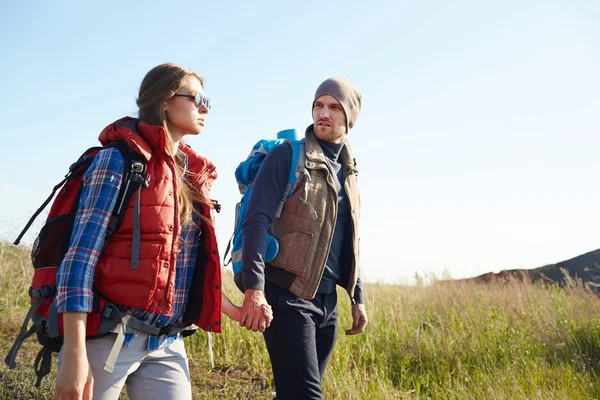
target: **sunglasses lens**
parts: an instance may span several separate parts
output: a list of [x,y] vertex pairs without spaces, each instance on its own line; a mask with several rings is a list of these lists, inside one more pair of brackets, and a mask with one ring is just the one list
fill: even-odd
[[195,97],[195,101],[198,108],[199,108],[203,105],[208,109],[210,109],[210,103],[209,99],[203,94],[204,93],[198,92]]

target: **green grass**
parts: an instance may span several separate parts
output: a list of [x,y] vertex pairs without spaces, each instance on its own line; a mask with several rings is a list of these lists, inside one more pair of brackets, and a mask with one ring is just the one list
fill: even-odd
[[[600,399],[600,300],[575,279],[567,288],[545,287],[515,282],[503,285],[440,282],[427,286],[406,287],[389,285],[366,285],[367,307],[370,323],[365,334],[351,337],[342,334],[350,325],[349,302],[340,290],[340,334],[323,383],[325,399]],[[241,329],[231,321],[225,320],[223,334],[214,336],[215,368],[210,369],[206,333],[197,334],[186,340],[192,375],[194,398],[239,399],[269,399],[273,397],[272,378],[267,354],[261,335]],[[31,272],[26,249],[0,244],[0,350],[3,356],[10,346],[27,308],[26,290]],[[18,368],[11,371],[0,365],[0,399],[52,399],[52,377],[47,377],[41,390],[35,390],[32,367],[37,345],[32,338],[18,359]],[[242,297],[226,274],[226,290],[238,305]]]

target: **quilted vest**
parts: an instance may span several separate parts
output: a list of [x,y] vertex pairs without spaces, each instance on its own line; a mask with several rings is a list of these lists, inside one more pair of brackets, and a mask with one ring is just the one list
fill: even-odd
[[[175,284],[177,246],[181,228],[179,219],[178,190],[179,183],[176,177],[175,161],[167,152],[166,133],[162,127],[152,125],[132,118],[126,117],[110,125],[101,132],[99,139],[103,145],[119,140],[128,142],[132,149],[144,157],[147,162],[147,187],[139,190],[140,236],[139,267],[133,270],[130,263],[133,240],[133,222],[135,196],[127,207],[120,229],[111,236],[96,266],[94,287],[97,291],[108,300],[123,306],[132,307],[167,316],[172,315]],[[202,227],[204,242],[197,246],[199,250],[193,279],[184,316],[185,322],[193,323],[205,330],[221,331],[221,278],[220,263],[214,226],[204,223]],[[182,142],[179,147],[187,156],[194,188],[205,193],[207,198],[211,186],[217,175],[215,166]],[[200,212],[211,220],[211,207],[204,207]]]

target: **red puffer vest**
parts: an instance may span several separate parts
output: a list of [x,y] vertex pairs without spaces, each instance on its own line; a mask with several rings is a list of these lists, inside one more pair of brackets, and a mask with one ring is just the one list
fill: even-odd
[[[126,211],[120,229],[112,235],[96,267],[94,288],[109,301],[125,306],[137,308],[164,315],[172,315],[175,284],[177,244],[180,232],[178,201],[178,183],[176,176],[174,159],[166,152],[166,133],[162,127],[152,125],[132,118],[126,117],[108,126],[101,133],[99,139],[103,146],[113,141],[125,141],[147,161],[147,186],[139,191],[140,232],[139,267],[134,270],[131,265],[131,256],[133,240],[133,224],[135,195]],[[204,242],[199,244],[196,265],[183,321],[193,323],[204,330],[221,331],[221,280],[220,261],[214,227],[209,224],[202,224]],[[179,148],[187,155],[188,169],[191,173],[193,186],[208,196],[211,186],[217,176],[215,165],[196,153],[188,146],[182,143]],[[211,209],[205,206],[200,212],[207,218],[211,219]]]

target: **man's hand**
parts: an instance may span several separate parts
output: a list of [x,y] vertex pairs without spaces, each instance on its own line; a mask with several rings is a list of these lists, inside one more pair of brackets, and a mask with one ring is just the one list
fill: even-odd
[[346,335],[353,335],[361,333],[365,328],[368,323],[368,320],[366,312],[365,305],[363,304],[354,304],[351,311],[353,322],[352,329],[346,330]]
[[267,303],[264,292],[262,290],[252,289],[246,289],[239,322],[240,326],[245,327],[249,330],[262,332],[269,327],[272,320],[273,319],[269,304]]

